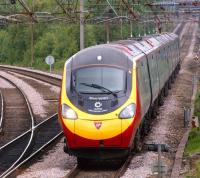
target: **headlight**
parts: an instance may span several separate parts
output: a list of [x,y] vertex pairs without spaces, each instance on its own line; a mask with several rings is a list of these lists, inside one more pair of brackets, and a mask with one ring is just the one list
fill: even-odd
[[73,120],[77,119],[77,115],[75,111],[65,104],[62,104],[62,116],[66,119],[73,119]]
[[120,118],[122,119],[131,118],[135,115],[135,104],[131,104],[129,105],[120,112],[119,117]]

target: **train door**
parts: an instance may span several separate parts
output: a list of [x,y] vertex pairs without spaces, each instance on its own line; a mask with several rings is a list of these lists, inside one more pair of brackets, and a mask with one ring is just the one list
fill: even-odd
[[145,55],[138,63],[138,79],[140,95],[141,107],[142,105],[141,112],[141,117],[143,118],[144,114],[145,115],[149,108],[151,99],[151,94],[150,83],[148,71],[147,60],[146,56]]
[[172,62],[173,62],[171,59],[171,53],[170,46],[168,46],[167,49],[167,57],[169,68],[169,76],[170,76],[172,72],[172,71],[173,66],[172,68],[173,64]]
[[152,102],[154,102],[154,101],[157,97],[159,90],[159,81],[158,72],[157,59],[157,55],[153,53],[150,57],[149,55],[149,66],[151,77],[152,95],[153,95],[152,98]]

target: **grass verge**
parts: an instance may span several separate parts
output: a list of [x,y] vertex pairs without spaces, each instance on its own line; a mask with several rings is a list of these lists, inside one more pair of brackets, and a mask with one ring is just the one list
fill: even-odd
[[[185,177],[188,178],[200,178],[200,159],[195,159],[197,158],[193,157],[190,156],[194,155],[198,153],[200,153],[200,129],[198,128],[193,128],[190,133],[189,136],[187,145],[185,151],[185,156],[188,156],[191,157],[191,158],[192,162],[190,166],[191,168],[188,173],[187,173]],[[199,118],[200,118],[200,112],[198,110],[198,106],[200,91],[200,83],[198,83],[198,91],[196,95],[194,106],[194,112],[193,114]]]

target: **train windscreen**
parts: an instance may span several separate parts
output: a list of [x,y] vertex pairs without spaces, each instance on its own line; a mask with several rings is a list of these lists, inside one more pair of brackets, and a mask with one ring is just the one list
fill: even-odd
[[77,92],[82,93],[96,93],[100,94],[114,92],[116,93],[121,91],[125,91],[126,87],[125,85],[126,83],[126,71],[117,68],[111,67],[104,67],[100,66],[102,67],[93,67],[81,68],[77,70],[76,71],[74,75],[75,79],[75,88]]

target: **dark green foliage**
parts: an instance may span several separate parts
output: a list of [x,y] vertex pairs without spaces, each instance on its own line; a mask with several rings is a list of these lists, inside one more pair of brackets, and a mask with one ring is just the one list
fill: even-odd
[[[54,68],[58,69],[62,67],[67,58],[68,58],[78,51],[79,51],[79,23],[73,25],[54,21],[55,22],[49,23],[34,23],[34,56],[33,67],[44,69],[48,69],[49,65],[45,64],[45,57],[48,55],[54,55],[56,62]],[[31,25],[27,24],[10,24],[7,26],[0,28],[0,64],[7,64],[25,66],[31,66]],[[106,43],[106,29],[104,23],[101,23],[97,25],[85,25],[85,47],[98,44]],[[130,30],[131,30],[129,22],[125,22],[121,24],[119,19],[118,23],[109,25],[110,31],[110,41],[114,41],[122,39],[127,39],[131,34]],[[34,10],[37,12],[41,11],[48,12],[55,12],[56,2],[57,1],[51,0],[44,1],[36,0],[34,2]],[[144,28],[144,24],[140,24],[134,21],[132,32],[133,36],[144,35],[145,31],[151,31],[153,34],[154,25],[148,29]],[[136,3],[134,6],[134,10],[139,14],[143,13],[147,10],[151,10],[144,4],[150,1],[148,0],[142,0],[138,5],[136,0]],[[20,5],[17,0],[16,6],[8,6],[4,7],[0,6],[2,11],[7,8],[8,8],[11,13],[11,8],[15,11],[24,11]],[[29,7],[32,7],[34,1],[30,0],[25,1]],[[89,1],[85,1],[87,8],[95,2],[87,0]],[[103,6],[99,6],[94,8],[96,9],[95,13],[102,13],[99,8]],[[101,1],[102,4],[107,4],[103,1]],[[58,12],[63,12],[60,8]],[[118,3],[122,1],[116,1]]]
[[[43,64],[46,56],[50,54],[54,56],[57,63],[61,60],[65,60],[79,50],[79,27],[74,25],[61,25],[57,24],[55,25],[35,24],[34,27],[35,31],[34,32],[34,49],[35,53],[34,66],[44,65]],[[17,64],[26,66],[30,66],[31,52],[31,27],[22,25],[9,25],[8,27],[0,30],[0,62],[10,64]],[[94,44],[94,40],[88,42],[88,46]]]
[[[56,61],[56,66],[60,66],[63,65],[64,61],[75,53],[79,50],[79,25],[57,24],[34,24],[34,56],[35,56],[34,60],[33,67],[48,68],[44,62],[46,56],[51,54],[55,57]],[[18,25],[14,24],[0,30],[0,63],[4,63],[14,65],[31,66],[31,26],[25,25]],[[86,25],[85,30],[85,46],[87,47],[93,45],[105,43],[106,39],[105,26],[101,24],[102,25]],[[123,24],[122,35],[120,25],[110,25],[110,40],[112,41],[124,38],[124,39],[130,36],[130,25]]]

